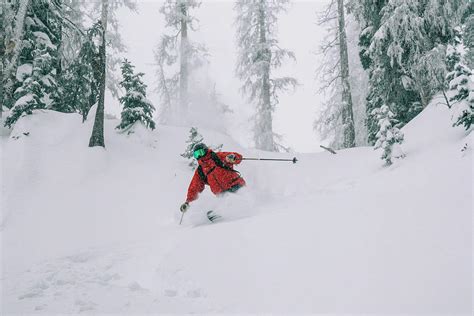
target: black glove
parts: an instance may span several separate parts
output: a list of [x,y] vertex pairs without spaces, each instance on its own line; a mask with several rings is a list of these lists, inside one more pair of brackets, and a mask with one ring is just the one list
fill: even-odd
[[183,203],[180,207],[180,211],[184,213],[185,212],[187,211],[189,207],[189,203],[187,202]]
[[234,154],[230,154],[226,156],[226,161],[230,163],[235,163],[236,159],[236,156]]

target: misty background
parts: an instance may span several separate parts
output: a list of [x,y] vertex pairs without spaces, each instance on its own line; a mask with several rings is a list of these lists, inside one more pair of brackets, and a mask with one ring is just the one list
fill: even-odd
[[[324,26],[317,25],[316,20],[317,12],[322,11],[329,1],[324,1],[296,1],[291,3],[287,12],[280,15],[278,25],[280,46],[290,48],[296,55],[297,62],[287,61],[275,73],[280,73],[295,77],[300,84],[295,91],[282,94],[274,116],[274,128],[276,133],[283,136],[283,144],[298,152],[319,152],[320,139],[312,127],[318,111],[325,97],[318,92],[318,81],[316,70],[323,59],[316,52],[326,33]],[[241,84],[235,75],[235,69],[237,54],[234,23],[236,16],[233,1],[203,1],[199,9],[192,12],[198,17],[197,29],[189,34],[190,39],[204,44],[208,48],[209,56],[208,76],[216,83],[216,90],[222,102],[230,106],[234,113],[230,116],[233,121],[227,132],[245,147],[252,147],[252,124],[249,120],[254,111],[254,107],[246,101],[239,91]],[[142,1],[138,2],[138,12],[133,12],[125,8],[120,9],[118,16],[121,27],[120,32],[128,49],[126,56],[136,67],[136,71],[145,73],[144,80],[148,87],[147,96],[159,111],[159,96],[154,90],[157,84],[155,72],[156,69],[153,52],[164,29],[164,17],[159,11],[162,1]],[[120,117],[121,109],[119,102],[108,93],[106,104],[106,112]]]

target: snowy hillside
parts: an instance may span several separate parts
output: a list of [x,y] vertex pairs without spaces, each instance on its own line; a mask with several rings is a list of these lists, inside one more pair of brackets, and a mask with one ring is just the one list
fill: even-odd
[[[405,313],[470,314],[472,295],[472,145],[472,135],[467,139],[462,128],[453,128],[447,108],[435,101],[404,128],[406,158],[386,168],[373,148],[365,147],[340,151],[335,155],[327,153],[297,155],[299,161],[296,165],[280,162],[243,162],[239,169],[249,185],[244,192],[226,199],[215,199],[207,190],[184,216],[183,225],[179,226],[179,206],[184,200],[192,172],[179,154],[183,152],[189,128],[159,126],[152,132],[138,128],[130,135],[116,133],[117,120],[106,120],[106,150],[87,147],[93,120],[82,124],[80,115],[39,111],[18,121],[9,139],[2,139],[2,246],[1,309],[3,314],[28,313],[276,313],[291,314],[314,313]],[[224,144],[223,150],[237,151],[246,156],[293,158],[287,155],[261,152],[242,148],[228,136],[208,130],[200,130],[210,144]],[[204,214],[212,207],[225,218],[219,223],[209,224]]]

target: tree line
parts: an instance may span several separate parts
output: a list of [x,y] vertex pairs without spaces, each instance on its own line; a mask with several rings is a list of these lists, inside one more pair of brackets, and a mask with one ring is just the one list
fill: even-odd
[[[454,109],[455,126],[462,125],[469,131],[474,117],[474,88],[471,70],[474,66],[474,2],[459,0],[425,0],[421,1],[401,0],[332,0],[319,17],[319,23],[328,27],[329,36],[320,49],[324,62],[319,72],[323,82],[322,89],[329,97],[315,124],[315,128],[328,139],[334,148],[347,148],[367,144],[384,149],[382,158],[391,163],[393,146],[404,141],[400,129],[425,108],[436,94],[442,93],[446,106]],[[347,38],[346,31],[350,33],[352,38]],[[347,55],[354,57],[347,62]],[[354,58],[355,52],[359,58]]]
[[[319,52],[324,58],[317,74],[322,82],[321,89],[326,95],[326,101],[315,123],[315,129],[337,149],[369,144],[384,148],[389,163],[391,146],[404,140],[399,130],[427,106],[435,94],[442,92],[447,106],[456,110],[456,124],[470,129],[473,119],[474,89],[470,77],[474,62],[474,4],[461,0],[358,0],[331,0],[327,8],[318,14],[318,23],[328,28],[328,35]],[[123,6],[136,11],[136,3],[130,0],[5,0],[2,7],[2,31],[0,40],[2,60],[1,114],[4,106],[9,109],[4,125],[11,127],[23,115],[31,114],[34,109],[51,109],[67,113],[76,112],[86,119],[92,106],[98,104],[89,146],[105,146],[103,128],[106,87],[117,97],[119,88],[126,90],[120,101],[124,108],[119,128],[125,129],[138,119],[148,127],[154,128],[152,117],[155,108],[146,98],[146,87],[141,80],[142,74],[135,74],[130,62],[122,61],[122,78],[116,78],[114,70],[119,63],[117,53],[125,51],[118,29],[116,10]],[[290,76],[275,77],[276,70],[287,60],[296,60],[292,51],[281,47],[278,38],[278,18],[289,9],[290,0],[238,0],[234,4],[237,47],[236,75],[241,81],[241,92],[255,108],[254,123],[254,140],[256,148],[271,151],[285,150],[273,128],[273,114],[282,92],[298,87],[298,80]],[[200,6],[199,0],[164,0],[160,10],[166,23],[155,51],[157,88],[160,98],[160,121],[177,121],[200,106],[192,101],[199,97],[222,111],[230,110],[220,100],[217,91],[198,92],[191,87],[198,69],[208,61],[206,45],[192,41],[192,33],[197,29],[195,12]]]

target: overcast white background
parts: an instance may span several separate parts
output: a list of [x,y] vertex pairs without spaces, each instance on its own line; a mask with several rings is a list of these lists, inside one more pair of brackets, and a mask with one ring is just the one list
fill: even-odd
[[[282,13],[279,23],[279,38],[281,46],[295,51],[297,63],[290,61],[278,72],[296,77],[301,85],[294,92],[281,95],[280,102],[276,110],[274,124],[275,131],[283,136],[284,144],[299,152],[312,152],[319,151],[320,141],[313,128],[317,110],[324,97],[317,92],[316,70],[321,61],[321,56],[314,54],[325,35],[325,29],[316,24],[316,13],[323,9],[328,0],[320,1],[293,1],[287,13]],[[210,54],[211,75],[217,83],[216,87],[224,102],[232,106],[236,120],[244,120],[244,116],[240,116],[239,112],[249,112],[251,109],[239,92],[240,83],[235,76],[236,51],[234,22],[236,15],[233,9],[234,1],[203,1],[201,7],[194,11],[199,21],[197,31],[189,34],[191,39],[206,44]],[[156,83],[153,51],[164,29],[164,18],[159,12],[161,1],[150,1],[138,0],[138,14],[124,9],[119,12],[121,27],[121,33],[128,50],[126,57],[136,66],[136,70],[145,73],[145,81],[148,86],[148,98],[158,107],[159,101],[157,94],[153,92]],[[245,146],[250,146],[248,124],[242,123],[242,131],[233,131],[231,135],[243,135],[237,139]],[[117,115],[120,111],[118,101],[109,99],[107,111]]]

